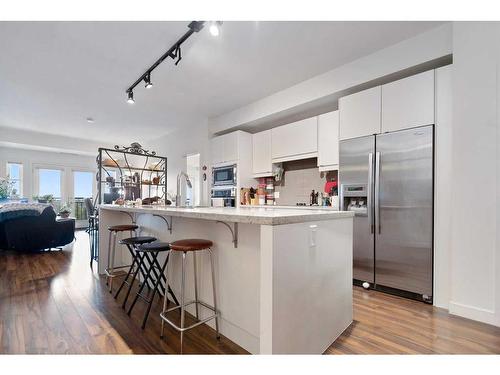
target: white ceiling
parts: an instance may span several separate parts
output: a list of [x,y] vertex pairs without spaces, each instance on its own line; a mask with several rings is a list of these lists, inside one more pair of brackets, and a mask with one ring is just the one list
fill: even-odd
[[[154,87],[147,91],[141,84],[135,91],[136,104],[128,105],[125,101],[125,90],[153,62],[186,31],[188,22],[0,22],[0,126],[4,126],[88,139],[122,142],[132,139],[151,139],[180,127],[233,110],[258,99],[437,26],[442,22],[225,22],[219,37],[211,37],[207,28],[192,36],[183,46],[183,59],[176,68],[170,59],[156,69],[152,76]],[[93,125],[86,123],[87,116],[96,119]]]

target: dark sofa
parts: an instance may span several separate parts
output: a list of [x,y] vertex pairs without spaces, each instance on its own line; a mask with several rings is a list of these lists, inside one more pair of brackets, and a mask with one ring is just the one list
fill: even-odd
[[0,249],[28,252],[33,252],[51,248],[61,247],[72,242],[74,238],[75,224],[75,220],[56,221],[56,215],[53,208],[50,206],[44,209],[40,215],[36,216],[26,216],[16,217],[11,219],[0,221]]

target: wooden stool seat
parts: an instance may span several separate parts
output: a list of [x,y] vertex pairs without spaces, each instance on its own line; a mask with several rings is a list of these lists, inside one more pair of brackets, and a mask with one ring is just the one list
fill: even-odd
[[181,251],[185,252],[190,251],[195,251],[207,249],[211,248],[213,246],[213,242],[208,240],[202,239],[183,239],[170,243],[170,249],[177,251]]
[[134,231],[140,228],[136,225],[130,224],[123,224],[121,225],[116,225],[108,227],[108,230],[111,232],[133,231]]

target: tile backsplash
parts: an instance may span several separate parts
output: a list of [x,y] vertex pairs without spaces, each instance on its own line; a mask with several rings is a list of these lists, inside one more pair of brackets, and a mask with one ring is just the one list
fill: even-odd
[[[309,204],[311,191],[313,190],[323,192],[324,187],[327,177],[326,173],[319,172],[316,158],[287,162],[283,163],[284,173],[281,181],[275,183],[275,191],[279,192],[279,196],[276,200],[276,205],[294,205],[299,202]],[[332,177],[329,173],[328,177]]]

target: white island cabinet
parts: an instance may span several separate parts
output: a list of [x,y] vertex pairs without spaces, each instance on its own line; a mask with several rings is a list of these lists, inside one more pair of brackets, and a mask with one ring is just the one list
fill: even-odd
[[[168,242],[184,238],[204,238],[214,242],[216,283],[221,334],[225,336],[251,353],[274,354],[322,354],[352,322],[352,252],[353,218],[352,212],[263,208],[197,208],[191,209],[154,206],[146,207],[124,207],[113,205],[102,205],[99,209],[99,223],[100,243],[99,272],[103,274],[108,252],[107,245],[107,226],[128,223],[133,218],[140,227],[140,235],[151,235]],[[198,254],[198,293],[201,301],[213,301],[208,254]],[[180,289],[180,254],[173,254],[169,262],[169,283],[177,297]],[[186,300],[194,298],[193,277],[188,276],[192,268],[192,258],[188,256],[188,269]],[[128,251],[119,246],[116,257],[116,265],[130,262]],[[201,308],[200,313],[202,319],[210,313]],[[189,306],[186,310],[194,315],[194,306]],[[208,323],[213,327],[213,321]]]

